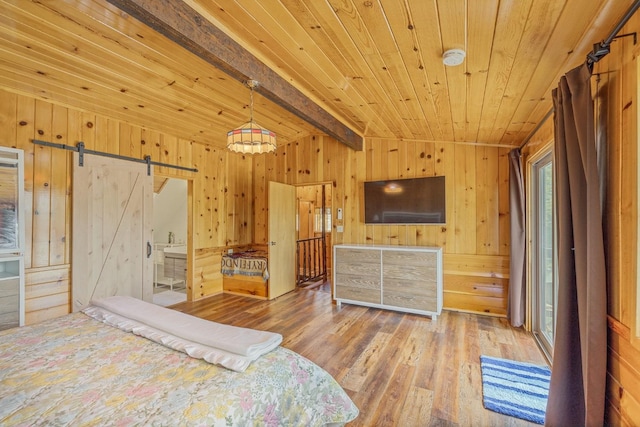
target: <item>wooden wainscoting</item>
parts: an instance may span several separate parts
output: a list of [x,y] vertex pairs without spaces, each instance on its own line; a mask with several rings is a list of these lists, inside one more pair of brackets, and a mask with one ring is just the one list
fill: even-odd
[[634,348],[630,341],[631,332],[628,327],[609,316],[608,321],[608,346],[607,387],[606,394],[609,425],[634,425],[640,418],[640,404],[635,395],[635,390],[640,381],[640,372],[638,368],[640,364],[640,352]]
[[223,279],[221,271],[221,266],[222,254],[226,252],[226,248],[211,248],[207,249],[199,249],[195,251],[193,283],[193,291],[191,294],[194,300],[202,299],[202,298],[223,292]]
[[444,253],[444,308],[467,312],[477,312],[499,316],[506,316],[506,309],[509,280],[509,257],[500,255],[461,255]]
[[25,305],[26,311],[25,324],[34,324],[52,318],[58,317],[69,313],[71,309],[70,292],[70,263],[53,267],[44,267],[27,269],[25,273]]

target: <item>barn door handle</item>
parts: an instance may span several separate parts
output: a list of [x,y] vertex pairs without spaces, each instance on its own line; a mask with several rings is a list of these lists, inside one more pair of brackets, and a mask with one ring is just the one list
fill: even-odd
[[152,253],[152,247],[150,243],[151,242],[147,242],[147,258],[150,258]]

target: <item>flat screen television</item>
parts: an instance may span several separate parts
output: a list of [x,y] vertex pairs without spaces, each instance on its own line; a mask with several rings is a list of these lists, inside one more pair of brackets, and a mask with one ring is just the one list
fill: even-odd
[[370,181],[364,182],[364,223],[369,224],[446,224],[445,195],[445,176],[405,179]]

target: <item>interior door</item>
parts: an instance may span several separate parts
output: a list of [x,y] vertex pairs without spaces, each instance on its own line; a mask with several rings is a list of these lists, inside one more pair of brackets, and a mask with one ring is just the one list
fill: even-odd
[[269,299],[273,299],[295,289],[296,283],[295,265],[296,235],[295,223],[296,205],[296,194],[295,187],[277,182],[269,182],[269,206],[269,271],[270,275],[269,284]]
[[78,153],[74,153],[73,189],[72,306],[74,312],[86,307],[92,299],[116,295],[128,295],[151,302],[153,297],[153,258],[151,254],[153,193],[153,174],[147,176],[147,166],[140,163],[91,155],[84,155],[84,167],[78,164]]

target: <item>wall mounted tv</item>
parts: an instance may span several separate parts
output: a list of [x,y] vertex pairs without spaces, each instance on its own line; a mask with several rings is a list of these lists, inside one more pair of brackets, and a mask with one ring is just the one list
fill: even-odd
[[445,176],[405,179],[374,181],[364,182],[364,223],[369,224],[446,224],[445,193]]

